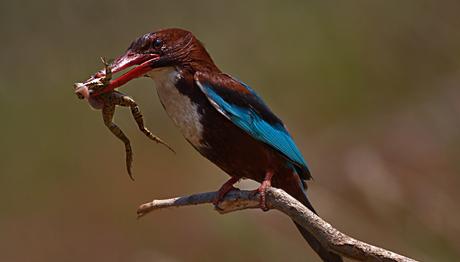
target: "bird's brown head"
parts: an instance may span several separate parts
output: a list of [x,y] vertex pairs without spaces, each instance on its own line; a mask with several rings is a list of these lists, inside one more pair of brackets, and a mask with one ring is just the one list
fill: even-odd
[[[103,93],[107,93],[121,86],[135,78],[147,75],[152,71],[167,67],[180,67],[193,73],[195,71],[219,71],[202,44],[191,32],[181,29],[172,28],[146,34],[133,41],[124,54],[115,59],[110,65],[96,73],[83,83],[75,84],[75,93],[81,98],[88,98],[91,96],[96,96]],[[111,80],[112,75],[118,72],[129,68],[130,70],[118,78]],[[110,74],[107,72],[110,68]],[[95,87],[91,87],[94,83]]]
[[172,28],[174,29],[164,29],[156,32],[148,33],[134,40],[123,55],[119,57],[112,63],[111,68],[114,73],[133,66],[141,67],[145,70],[135,69],[143,72],[163,67],[177,66],[192,67],[190,68],[200,67],[201,70],[206,69],[217,69],[208,53],[200,42],[195,37],[191,32],[181,29]]

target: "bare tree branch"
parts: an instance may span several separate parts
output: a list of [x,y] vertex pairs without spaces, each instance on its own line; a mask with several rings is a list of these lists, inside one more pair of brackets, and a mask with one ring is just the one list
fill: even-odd
[[[317,237],[320,242],[331,251],[346,257],[361,261],[396,261],[400,262],[417,261],[412,259],[384,249],[363,242],[350,237],[339,231],[333,227],[328,223],[316,215],[298,201],[282,190],[274,188],[268,188],[266,192],[266,201],[268,209],[276,209],[282,212],[301,225]],[[139,218],[154,210],[176,207],[212,203],[213,199],[217,196],[217,192],[208,192],[187,196],[161,200],[156,200],[142,205],[136,210]],[[230,191],[216,209],[222,214],[244,209],[253,208],[259,208],[259,195],[254,193],[254,191]]]

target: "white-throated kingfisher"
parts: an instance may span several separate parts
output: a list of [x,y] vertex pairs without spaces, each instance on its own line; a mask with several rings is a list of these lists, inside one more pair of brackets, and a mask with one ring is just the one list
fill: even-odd
[[[89,95],[94,96],[121,86],[131,80],[146,75],[155,81],[157,93],[166,112],[180,130],[185,138],[196,150],[232,177],[219,189],[219,196],[214,203],[218,203],[239,179],[247,178],[260,182],[261,207],[266,210],[264,196],[265,188],[270,185],[282,189],[315,212],[306,195],[306,181],[312,179],[306,162],[283,123],[268,107],[252,88],[237,79],[223,72],[217,67],[204,47],[191,32],[180,29],[166,29],[146,34],[133,41],[125,53],[114,61],[111,66],[113,74],[127,68],[133,68],[115,80],[111,80],[110,84],[103,89]],[[329,251],[308,231],[296,224],[303,236],[324,261],[342,261],[341,257]],[[102,77],[105,71],[100,71],[93,77]]]

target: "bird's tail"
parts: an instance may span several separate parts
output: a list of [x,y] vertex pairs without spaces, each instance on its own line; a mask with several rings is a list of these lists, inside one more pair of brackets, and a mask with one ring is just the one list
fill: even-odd
[[[321,243],[316,239],[314,235],[293,220],[293,221],[303,237],[309,244],[314,251],[320,256],[323,261],[328,262],[343,262],[342,258],[338,255],[330,251],[321,245]],[[313,212],[317,214],[307,197],[303,188],[301,184],[299,184],[298,179],[283,179],[283,181],[276,181],[279,183],[273,184],[274,187],[278,187],[282,189],[295,198],[308,208]]]

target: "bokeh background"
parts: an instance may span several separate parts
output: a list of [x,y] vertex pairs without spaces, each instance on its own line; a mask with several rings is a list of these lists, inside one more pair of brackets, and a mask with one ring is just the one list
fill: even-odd
[[[0,7],[0,261],[12,262],[33,261],[318,261],[288,218],[276,212],[245,211],[223,216],[206,206],[161,211],[137,221],[135,211],[138,205],[149,200],[217,189],[228,177],[200,156],[187,144],[161,107],[150,79],[137,79],[121,89],[136,99],[145,114],[148,127],[176,149],[176,155],[150,141],[138,131],[127,109],[117,110],[116,121],[131,138],[135,154],[134,167],[135,182],[130,181],[125,171],[123,146],[104,126],[99,112],[91,110],[85,102],[75,99],[72,83],[83,80],[101,67],[99,56],[114,57],[122,53],[134,38],[144,33],[167,27],[182,27],[193,31],[204,43],[221,69],[242,79],[254,88],[286,123],[310,165],[315,179],[310,185],[310,198],[325,219],[349,235],[424,261],[460,261],[460,86],[460,2],[415,0],[403,1],[129,1],[112,0],[88,1],[3,1]],[[257,185],[244,183],[246,188]]]

